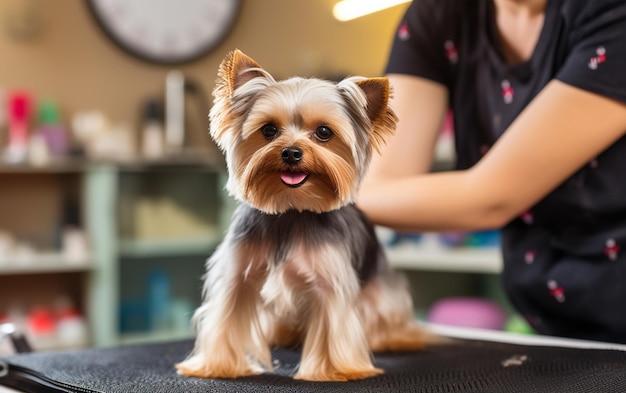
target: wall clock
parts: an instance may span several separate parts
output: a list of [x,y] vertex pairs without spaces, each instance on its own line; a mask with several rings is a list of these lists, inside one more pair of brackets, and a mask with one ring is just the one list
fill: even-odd
[[88,0],[88,7],[102,29],[116,44],[129,53],[144,60],[161,64],[178,64],[192,61],[208,53],[222,41],[233,27],[240,7],[241,0]]

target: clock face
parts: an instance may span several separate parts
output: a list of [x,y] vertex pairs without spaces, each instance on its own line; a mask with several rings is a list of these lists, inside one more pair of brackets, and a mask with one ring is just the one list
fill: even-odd
[[234,24],[241,0],[88,0],[89,7],[98,22],[110,38],[129,53],[148,61],[164,64],[177,64],[194,60],[207,53],[221,42]]

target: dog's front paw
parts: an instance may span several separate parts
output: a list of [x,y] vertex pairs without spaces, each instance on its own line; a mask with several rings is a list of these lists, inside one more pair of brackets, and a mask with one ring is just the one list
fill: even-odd
[[230,362],[223,362],[207,361],[199,356],[194,356],[180,363],[176,364],[178,374],[190,377],[206,378],[225,379],[232,379],[247,376],[260,374],[264,371],[259,367],[254,367],[246,362],[245,364]]
[[382,369],[371,367],[372,368],[343,370],[332,369],[309,371],[310,372],[300,370],[294,377],[295,379],[311,381],[346,381],[363,379],[380,375],[384,373]]

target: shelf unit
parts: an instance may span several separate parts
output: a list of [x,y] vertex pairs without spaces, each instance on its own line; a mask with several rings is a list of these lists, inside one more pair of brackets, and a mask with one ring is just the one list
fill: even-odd
[[[120,310],[123,304],[134,302],[144,295],[146,282],[155,269],[172,275],[169,291],[187,298],[184,318],[190,319],[191,312],[199,303],[201,290],[200,281],[204,268],[204,262],[219,242],[230,213],[229,205],[223,196],[222,188],[225,181],[225,171],[223,167],[207,160],[199,160],[187,158],[164,161],[131,163],[122,165],[99,164],[89,168],[85,192],[87,202],[88,231],[97,242],[93,246],[95,268],[92,276],[90,310],[98,310],[89,316],[94,326],[98,326],[93,333],[95,346],[105,346],[163,340],[190,336],[192,331],[179,328],[121,332],[124,317]],[[211,224],[199,233],[154,237],[154,228],[160,224],[156,221],[152,224],[143,224],[144,229],[131,227],[137,220],[137,209],[145,198],[171,198],[182,204],[185,209],[194,209],[192,216],[201,216]],[[145,213],[138,221],[147,219]]]
[[[55,161],[44,167],[20,164],[20,165],[0,164],[2,188],[0,195],[0,230],[3,234],[3,251],[15,241],[19,242],[18,252],[14,254],[3,252],[0,258],[0,315],[5,314],[20,323],[32,310],[46,308],[51,310],[58,307],[70,305],[81,313],[85,314],[88,291],[88,278],[92,272],[93,261],[90,255],[79,257],[65,255],[61,250],[63,231],[69,224],[67,206],[71,205],[71,221],[82,219],[77,211],[82,203],[82,185],[84,178],[84,164],[80,161],[67,159]],[[42,336],[31,343],[38,350],[88,344],[81,338],[70,343],[57,336]],[[16,237],[12,240],[6,237],[6,233]]]
[[[219,242],[233,206],[223,197],[222,187],[225,181],[225,168],[219,162],[198,154],[186,154],[162,160],[117,163],[70,160],[56,161],[44,167],[35,167],[28,165],[0,165],[0,179],[10,179],[16,184],[9,198],[14,201],[24,195],[36,194],[31,186],[36,179],[56,184],[52,179],[71,177],[73,190],[80,198],[82,226],[88,235],[91,252],[88,258],[77,260],[66,258],[62,253],[53,251],[0,259],[0,293],[3,297],[31,304],[49,295],[67,290],[78,304],[89,325],[90,344],[98,347],[176,338],[191,335],[191,331],[167,330],[121,333],[120,328],[120,308],[125,296],[139,290],[147,278],[137,276],[149,272],[152,264],[169,273],[188,275],[183,281],[172,277],[172,294],[177,291],[194,298],[187,301],[190,311],[198,305],[200,294],[200,278],[204,269],[204,262]],[[163,237],[137,236],[129,226],[136,217],[127,217],[134,212],[134,205],[140,205],[153,197],[159,201],[173,199],[174,213],[182,213],[189,221],[199,217],[191,235]],[[55,187],[51,194],[55,200],[46,206],[47,215],[54,216],[60,207],[58,194],[63,192],[63,187]],[[149,220],[158,215],[150,211],[142,217],[149,219],[144,231],[149,235],[154,234],[154,226]],[[50,220],[39,223],[33,219],[33,227],[41,226],[41,231],[50,231]],[[166,235],[175,232],[162,222]],[[0,313],[7,308],[7,302],[0,302]],[[155,213],[163,210],[162,205],[156,204]],[[18,189],[25,181],[28,186],[25,190]],[[4,228],[4,222],[0,218],[0,229]],[[187,280],[196,280],[196,286]],[[206,208],[197,209],[206,203]]]

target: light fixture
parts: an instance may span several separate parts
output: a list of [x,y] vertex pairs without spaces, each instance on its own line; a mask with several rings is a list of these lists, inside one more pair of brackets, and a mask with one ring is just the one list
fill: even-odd
[[411,1],[409,0],[343,0],[336,3],[333,8],[333,14],[336,19],[342,21],[346,21],[361,17],[370,14],[404,3]]

